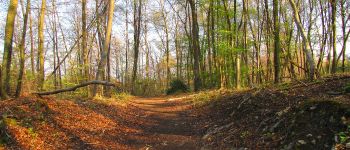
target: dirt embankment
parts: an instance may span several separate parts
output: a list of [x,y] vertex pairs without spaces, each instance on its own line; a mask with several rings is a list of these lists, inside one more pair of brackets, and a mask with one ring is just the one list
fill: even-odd
[[278,87],[269,87],[230,94],[230,95],[216,100],[205,106],[199,108],[198,114],[202,117],[202,122],[200,128],[206,131],[203,137],[204,145],[209,148],[218,147],[223,149],[228,148],[269,149],[273,148],[282,149],[330,149],[333,147],[340,149],[344,149],[349,138],[350,124],[350,95],[345,92],[350,83],[350,76],[338,76],[323,79],[319,81],[294,84],[285,84]]

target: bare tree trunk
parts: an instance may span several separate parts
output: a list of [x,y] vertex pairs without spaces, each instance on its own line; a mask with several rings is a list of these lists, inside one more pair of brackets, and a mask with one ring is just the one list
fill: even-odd
[[273,7],[274,25],[274,70],[275,72],[274,77],[274,81],[275,83],[279,83],[280,81],[280,50],[281,52],[280,45],[280,40],[279,33],[280,29],[279,24],[279,3],[278,5],[279,0],[273,0]]
[[38,34],[38,69],[37,73],[38,71],[37,81],[38,79],[38,89],[39,91],[43,90],[44,80],[45,77],[44,72],[44,23],[46,7],[46,0],[42,0],[41,8],[40,13],[39,19]]
[[[56,51],[55,49],[56,53],[55,55],[54,53],[54,57],[56,54],[57,64],[59,65],[60,60],[59,51],[58,44],[59,46],[58,39],[58,31],[57,22],[59,22],[57,11],[56,4],[55,5],[55,0],[53,0],[54,6],[54,18],[55,22],[54,23],[54,37],[56,40],[55,45]],[[61,66],[56,66],[58,67],[57,71],[58,69],[58,87],[61,88],[62,88],[62,77],[61,68],[62,68]]]
[[[22,33],[22,37],[21,42],[19,47],[20,51],[20,67],[19,74],[17,82],[16,95],[16,97],[19,97],[21,93],[22,89],[23,79],[24,72],[25,58],[25,44],[26,34],[27,28],[28,16],[30,9],[30,0],[27,0],[26,8],[24,18],[23,29]],[[22,7],[24,7],[24,5],[22,2]],[[20,1],[23,2],[23,1],[24,0]]]
[[166,48],[165,46],[166,52],[165,51],[166,55],[166,88],[168,88],[171,76],[169,75],[171,75],[169,63],[170,56],[169,37],[169,33],[167,19],[167,15],[165,11],[164,1],[162,0],[161,1],[162,17],[164,25],[165,38],[165,42],[166,46],[165,44]]
[[[82,54],[83,66],[83,81],[85,81],[85,82],[89,80],[89,71],[88,56],[87,41],[87,21],[86,8],[87,2],[86,0],[82,0],[82,44]],[[89,95],[89,86],[87,86],[86,90],[87,92],[88,97]]]
[[7,17],[5,29],[5,35],[6,35],[4,39],[4,49],[2,67],[1,78],[2,76],[2,83],[0,89],[0,95],[3,99],[7,99],[8,98],[8,94],[10,91],[9,80],[10,82],[10,72],[12,59],[12,55],[13,47],[12,48],[13,41],[14,25],[17,12],[18,0],[10,0],[10,4],[9,4]]
[[[109,0],[108,14],[107,31],[106,29],[105,41],[103,45],[103,50],[101,54],[101,59],[98,65],[98,69],[96,75],[96,80],[99,80],[100,77],[102,72],[103,71],[105,66],[106,66],[107,60],[108,51],[111,37],[112,25],[113,21],[114,7],[114,1],[116,0]],[[97,92],[97,85],[95,85],[93,89],[93,91],[92,96],[96,96]]]
[[309,76],[310,80],[312,80],[314,79],[315,71],[315,63],[312,56],[311,52],[310,43],[305,32],[304,31],[303,27],[300,21],[299,12],[299,11],[295,4],[294,0],[289,0],[291,6],[293,10],[294,18],[294,20],[297,25],[298,29],[300,32],[303,39],[303,44],[305,48],[304,49],[304,53],[306,54],[306,58],[309,66]]
[[191,6],[192,22],[192,36],[193,48],[194,54],[193,52],[194,58],[194,64],[193,68],[194,74],[194,91],[199,91],[201,87],[201,81],[199,64],[200,60],[199,61],[201,54],[200,55],[199,37],[199,32],[197,16],[197,11],[196,7],[195,0],[189,0],[190,8]]
[[346,15],[346,9],[344,5],[346,4],[344,0],[339,1],[341,2],[341,11],[342,27],[343,44],[341,52],[342,53],[338,56],[337,63],[342,55],[342,72],[345,72],[345,54],[347,46],[347,41],[349,37],[350,33],[350,27],[347,32],[346,30],[346,26],[350,20],[350,14],[346,19],[345,13]]
[[53,91],[43,92],[37,92],[32,94],[36,94],[40,96],[47,95],[49,95],[61,93],[65,92],[74,91],[79,88],[85,87],[91,85],[98,85],[111,86],[115,87],[118,85],[109,82],[107,81],[102,81],[94,80],[92,81],[84,82],[78,85],[71,87],[63,89],[61,89]]
[[337,51],[336,47],[337,43],[336,30],[336,21],[337,5],[337,0],[330,0],[332,13],[331,18],[332,24],[331,22],[332,30],[332,41],[333,57],[331,73],[334,74],[336,72],[338,60],[337,62]]
[[129,77],[127,76],[129,75],[128,72],[128,60],[129,44],[129,37],[128,24],[129,26],[128,19],[128,8],[127,10],[129,0],[125,0],[126,2],[126,8],[125,17],[126,15],[125,20],[125,45],[126,43],[125,47],[126,45],[125,50],[125,60],[126,58],[125,62],[126,63],[125,65],[124,78],[124,82],[125,84],[123,85],[127,85]]
[[[109,43],[109,46],[107,54],[107,71],[106,69],[107,73],[107,81],[110,82],[111,80],[111,66],[110,62],[111,48],[111,43]],[[110,97],[111,95],[109,86],[105,86],[105,95],[106,97]]]
[[138,64],[139,52],[140,38],[141,20],[142,0],[138,0],[138,6],[136,0],[134,3],[134,39],[134,62],[133,66],[132,83],[132,93],[134,93],[134,95],[136,91],[135,91],[137,76],[137,70]]
[[35,75],[35,67],[34,52],[34,41],[32,24],[32,20],[31,11],[29,11],[29,24],[30,32],[29,30],[30,34],[29,32],[30,36],[30,52],[31,68],[32,74]]

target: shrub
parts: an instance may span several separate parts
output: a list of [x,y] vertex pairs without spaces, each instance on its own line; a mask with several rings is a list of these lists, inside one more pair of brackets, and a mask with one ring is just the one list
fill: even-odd
[[179,79],[174,79],[176,80],[172,80],[170,84],[170,88],[168,90],[167,88],[166,94],[169,95],[181,92],[188,92],[189,90],[188,86],[181,80]]
[[344,88],[344,92],[346,93],[350,93],[350,83],[348,83]]

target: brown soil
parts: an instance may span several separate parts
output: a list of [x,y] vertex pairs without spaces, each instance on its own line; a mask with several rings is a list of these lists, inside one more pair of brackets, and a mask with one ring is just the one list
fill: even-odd
[[200,149],[200,136],[194,127],[195,120],[195,116],[191,114],[190,109],[192,108],[191,104],[184,101],[181,101],[164,98],[145,98],[143,99],[139,99],[132,101],[131,105],[136,109],[140,110],[140,117],[136,119],[144,120],[148,124],[141,124],[140,128],[144,129],[143,134],[135,137],[136,138],[134,143],[130,143],[136,146],[133,148],[138,148],[146,146],[156,149]]

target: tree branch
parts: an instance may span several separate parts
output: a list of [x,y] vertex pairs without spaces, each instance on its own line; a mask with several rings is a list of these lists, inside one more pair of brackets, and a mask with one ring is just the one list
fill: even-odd
[[76,89],[84,87],[92,84],[96,85],[96,84],[100,85],[111,86],[116,87],[117,85],[113,83],[106,81],[102,81],[95,80],[87,82],[77,85],[76,86],[63,89],[55,90],[56,91],[40,92],[36,92],[32,94],[36,94],[40,96],[47,95],[51,95],[60,93],[64,92],[75,91]]

